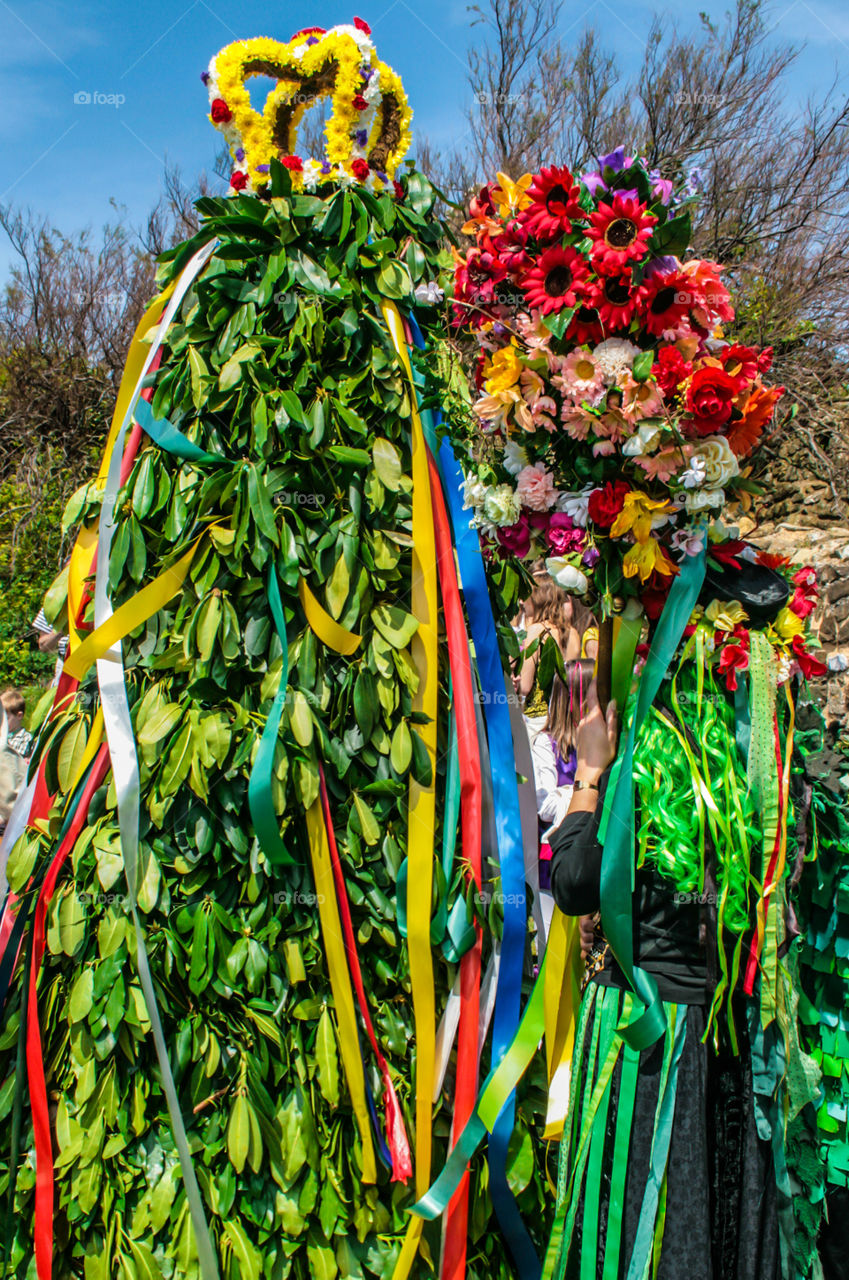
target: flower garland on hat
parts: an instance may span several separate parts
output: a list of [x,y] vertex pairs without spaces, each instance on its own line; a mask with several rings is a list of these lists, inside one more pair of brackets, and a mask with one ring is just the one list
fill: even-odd
[[[392,184],[397,167],[409,147],[412,113],[399,75],[377,57],[368,24],[356,17],[351,25],[343,24],[326,31],[318,27],[301,30],[287,44],[265,37],[233,42],[218,53],[202,76],[209,93],[211,122],[223,133],[235,162],[230,182],[231,192],[262,193],[268,188],[271,158],[278,158],[291,173],[294,189],[314,190],[322,183],[335,182],[346,186],[355,181],[377,192]],[[322,97],[331,97],[333,108],[325,127],[326,148],[324,157],[301,157],[296,151],[298,127],[307,109]],[[259,113],[252,106],[246,80],[255,75],[269,76],[278,81]]]

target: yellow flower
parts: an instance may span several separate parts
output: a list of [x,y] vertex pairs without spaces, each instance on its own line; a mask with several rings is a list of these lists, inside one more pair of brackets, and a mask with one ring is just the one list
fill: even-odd
[[714,629],[730,632],[738,625],[747,620],[748,616],[745,610],[738,601],[724,602],[714,599],[709,605],[705,612],[705,618],[713,624]]
[[772,625],[773,629],[781,639],[788,642],[804,631],[804,624],[802,619],[788,607],[785,606],[774,621]]
[[627,551],[623,559],[623,572],[627,578],[639,574],[641,582],[645,582],[654,571],[666,576],[670,576],[678,572],[678,567],[663,552],[658,542],[650,537],[645,541],[637,542]]
[[506,219],[513,216],[532,203],[531,198],[526,194],[527,188],[531,185],[533,178],[531,174],[525,174],[514,183],[504,172],[497,172],[498,186],[492,190],[492,199],[501,216]]
[[491,357],[488,374],[484,382],[485,389],[491,396],[506,391],[516,385],[523,370],[523,366],[515,347],[511,345],[499,350]]
[[668,500],[653,500],[642,491],[632,490],[625,497],[623,509],[617,516],[611,530],[611,536],[620,537],[631,531],[639,543],[645,543],[651,536],[652,522],[655,515],[664,513],[669,507]]

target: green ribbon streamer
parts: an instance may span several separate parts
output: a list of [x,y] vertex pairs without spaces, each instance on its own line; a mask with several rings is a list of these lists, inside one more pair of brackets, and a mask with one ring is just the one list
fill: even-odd
[[635,830],[633,761],[636,736],[654,700],[698,598],[705,572],[705,546],[698,555],[685,558],[660,618],[637,690],[636,707],[630,723],[624,747],[620,752],[609,781],[599,834],[603,850],[601,872],[601,914],[603,931],[628,983],[645,1008],[620,1028],[623,1038],[635,1048],[643,1048],[655,1042],[665,1032],[666,1020],[654,978],[634,964],[632,908],[635,867]]
[[267,595],[277,633],[282,647],[282,668],[280,685],[268,716],[248,783],[248,801],[252,822],[261,847],[271,863],[278,865],[297,865],[297,860],[286,850],[280,834],[278,818],[274,809],[272,794],[272,782],[275,749],[288,688],[288,643],[282,603],[274,563],[269,562],[267,578]]
[[634,1110],[639,1069],[640,1052],[627,1044],[624,1049],[617,1108],[611,1177],[610,1198],[605,1242],[602,1280],[618,1280],[622,1229],[630,1147],[631,1128]]
[[150,402],[140,398],[135,406],[133,417],[142,429],[162,449],[183,461],[219,464],[230,464],[230,460],[220,455],[211,454],[192,442],[168,420],[154,418]]
[[612,656],[611,675],[611,697],[615,701],[621,717],[630,695],[635,655],[642,631],[643,617],[633,618],[622,617]]

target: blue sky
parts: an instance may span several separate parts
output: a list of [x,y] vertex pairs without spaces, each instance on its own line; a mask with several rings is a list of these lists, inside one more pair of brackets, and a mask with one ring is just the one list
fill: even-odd
[[[73,5],[47,0],[0,0],[0,84],[6,108],[0,115],[0,203],[30,206],[68,233],[89,225],[96,228],[115,217],[112,200],[140,223],[158,196],[165,160],[179,165],[187,177],[212,164],[219,138],[206,119],[206,93],[199,76],[215,51],[235,38],[265,34],[285,39],[302,26],[349,21],[356,11],[371,23],[380,56],[401,72],[415,111],[415,130],[444,145],[461,136],[470,93],[465,78],[465,50],[478,33],[470,27],[465,0],[308,0],[276,5],[243,0],[229,6],[218,0],[148,0],[144,5],[118,0],[77,0]],[[791,108],[837,74],[849,73],[849,11],[837,0],[779,0],[770,12],[776,38],[807,43],[786,87]],[[727,5],[711,0],[646,3],[642,0],[566,0],[561,25],[566,38],[590,23],[597,26],[626,69],[637,63],[653,11],[670,13],[682,25],[693,26],[704,8],[719,22]],[[0,243],[0,282],[5,278],[11,256],[7,243]],[[78,94],[103,95],[113,101],[83,104],[73,101]]]

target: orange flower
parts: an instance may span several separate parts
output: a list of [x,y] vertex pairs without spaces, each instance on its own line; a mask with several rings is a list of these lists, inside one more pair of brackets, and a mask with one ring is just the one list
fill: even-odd
[[790,563],[790,558],[776,553],[770,553],[762,550],[757,552],[757,563],[769,569],[776,570]]
[[742,417],[731,423],[727,432],[728,443],[735,454],[739,457],[745,457],[754,449],[762,434],[765,426],[773,416],[775,404],[784,392],[784,387],[766,388],[760,385],[753,390],[742,410]]

